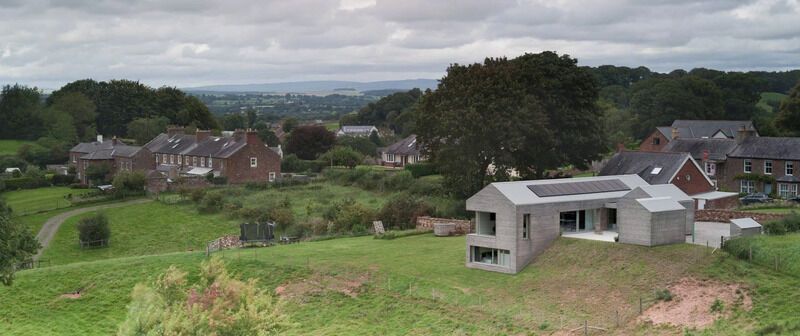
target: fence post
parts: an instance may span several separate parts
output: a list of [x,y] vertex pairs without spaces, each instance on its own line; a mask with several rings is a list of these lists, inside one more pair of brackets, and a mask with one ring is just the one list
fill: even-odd
[[619,310],[616,310],[615,313],[615,325],[618,329],[619,325]]
[[584,323],[584,335],[587,336],[588,336],[588,320],[585,320]]
[[753,256],[751,255],[753,255],[752,250],[752,245],[750,245],[749,248],[749,262],[752,263]]
[[643,312],[643,301],[641,295],[639,298],[639,314],[641,315]]

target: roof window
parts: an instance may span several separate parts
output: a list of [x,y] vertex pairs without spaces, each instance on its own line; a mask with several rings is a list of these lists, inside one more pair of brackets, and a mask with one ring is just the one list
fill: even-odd
[[660,173],[662,171],[662,167],[655,167],[651,172],[652,175],[656,175]]

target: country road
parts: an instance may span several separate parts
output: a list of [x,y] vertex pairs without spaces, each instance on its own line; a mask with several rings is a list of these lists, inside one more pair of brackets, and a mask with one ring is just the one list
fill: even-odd
[[67,219],[73,216],[88,212],[106,209],[151,202],[153,200],[147,199],[139,199],[130,201],[118,203],[107,204],[83,208],[80,208],[62,213],[48,219],[44,224],[36,236],[41,245],[41,247],[33,259],[38,260],[46,247],[47,247],[62,223]]

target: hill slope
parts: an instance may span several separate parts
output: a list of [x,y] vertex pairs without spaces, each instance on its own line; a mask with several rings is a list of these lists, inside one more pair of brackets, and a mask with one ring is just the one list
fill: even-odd
[[183,90],[191,92],[265,92],[288,93],[301,93],[325,91],[330,91],[338,89],[354,89],[358,91],[389,90],[409,90],[413,88],[427,89],[436,87],[438,81],[431,79],[408,79],[406,80],[376,81],[368,82],[344,81],[309,81],[249,84],[215,85],[185,88]]

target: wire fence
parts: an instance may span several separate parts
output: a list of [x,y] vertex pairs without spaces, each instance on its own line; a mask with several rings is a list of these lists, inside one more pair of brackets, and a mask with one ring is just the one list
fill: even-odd
[[772,269],[778,272],[796,276],[800,276],[800,246],[794,241],[787,237],[782,239],[780,236],[769,236],[770,242],[766,242],[767,236],[751,236],[724,240],[723,249],[730,254],[748,262]]

